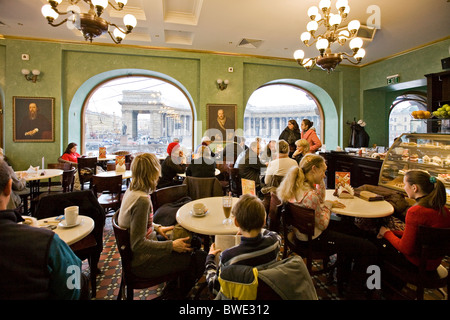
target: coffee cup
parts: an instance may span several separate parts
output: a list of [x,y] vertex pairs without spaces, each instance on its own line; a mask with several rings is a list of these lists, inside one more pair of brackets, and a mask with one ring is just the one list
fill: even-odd
[[205,213],[206,209],[205,205],[202,203],[195,203],[193,206],[193,211],[194,215],[203,215]]
[[67,226],[75,225],[77,222],[79,211],[79,207],[77,206],[69,206],[64,209],[64,213],[66,225]]

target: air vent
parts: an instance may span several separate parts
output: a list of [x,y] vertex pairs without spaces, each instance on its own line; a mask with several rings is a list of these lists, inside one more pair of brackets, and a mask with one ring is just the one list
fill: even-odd
[[239,42],[238,47],[252,48],[253,49],[257,48],[261,45],[263,41],[261,40],[244,38]]

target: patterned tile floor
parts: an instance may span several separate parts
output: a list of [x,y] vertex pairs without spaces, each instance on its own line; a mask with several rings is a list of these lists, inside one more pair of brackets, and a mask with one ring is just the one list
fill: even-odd
[[[100,258],[99,267],[101,272],[97,277],[97,294],[95,300],[116,300],[118,295],[121,273],[121,263],[120,256],[116,249],[115,237],[112,230],[111,219],[107,217],[104,234],[104,248]],[[327,275],[318,275],[313,277],[313,281],[315,285],[318,296],[320,300],[345,300],[344,297],[339,296],[335,281],[330,283]],[[156,286],[151,288],[140,290],[135,290],[134,300],[151,300],[158,296],[162,291],[162,286]],[[440,300],[444,297],[436,290],[426,290],[425,297],[426,300]],[[396,299],[396,296],[387,296],[384,292],[379,299],[386,300]],[[83,268],[84,272],[89,272],[89,268],[86,261],[83,261]],[[209,299],[208,295],[201,295],[199,299]],[[314,267],[321,267],[316,265]]]

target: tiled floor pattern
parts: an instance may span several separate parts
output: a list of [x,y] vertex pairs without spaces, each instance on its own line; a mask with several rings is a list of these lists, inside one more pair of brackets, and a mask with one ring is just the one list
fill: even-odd
[[[99,268],[101,272],[97,277],[97,293],[96,300],[116,300],[118,295],[121,273],[121,265],[120,256],[116,249],[115,237],[112,230],[111,219],[107,217],[104,234],[104,248],[100,258]],[[327,274],[313,276],[313,281],[315,285],[318,296],[320,300],[338,300],[345,299],[338,295],[337,289],[335,281],[330,283]],[[134,300],[150,300],[158,296],[161,292],[163,286],[157,286],[147,289],[139,290],[135,290]],[[425,297],[426,300],[438,300],[442,299],[442,295],[435,290],[426,290]],[[85,272],[89,271],[86,260],[83,265]],[[205,295],[201,295],[199,299],[210,298]],[[391,299],[392,297],[382,296],[382,299]],[[316,264],[315,267],[321,267]]]

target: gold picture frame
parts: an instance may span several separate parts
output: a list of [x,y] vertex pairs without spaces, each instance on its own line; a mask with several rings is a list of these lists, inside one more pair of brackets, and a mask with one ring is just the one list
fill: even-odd
[[204,134],[209,137],[216,142],[225,141],[232,141],[235,133],[237,121],[237,105],[231,104],[207,104],[207,132]]
[[23,97],[13,96],[13,142],[55,142],[54,117],[54,103],[55,99],[52,97]]

